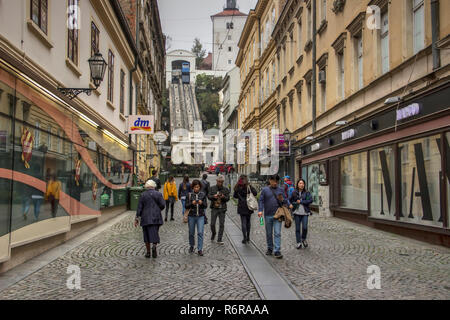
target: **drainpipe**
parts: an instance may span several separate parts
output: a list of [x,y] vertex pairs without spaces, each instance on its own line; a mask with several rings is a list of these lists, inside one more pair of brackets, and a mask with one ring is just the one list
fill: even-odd
[[437,43],[439,39],[439,0],[431,0],[431,12],[432,34],[432,46],[433,66],[433,70],[440,68],[441,64],[440,59],[440,55],[439,50],[437,46]]
[[314,134],[316,131],[316,102],[317,104],[316,91],[317,86],[316,83],[316,79],[317,75],[316,70],[316,57],[317,53],[316,42],[317,32],[316,28],[317,24],[316,13],[316,0],[312,0],[312,17],[313,15],[312,24],[313,33],[312,38],[312,133]]
[[[136,1],[136,36],[136,51],[134,59],[134,68],[129,71],[129,115],[133,115],[133,75],[137,70],[138,59],[139,49],[139,22],[140,8],[139,1]],[[136,168],[136,153],[134,150],[133,155],[133,168]],[[129,134],[129,142],[131,145],[132,141],[132,136],[133,135]],[[137,96],[138,98],[137,90],[137,86],[136,89],[136,107],[137,105]]]

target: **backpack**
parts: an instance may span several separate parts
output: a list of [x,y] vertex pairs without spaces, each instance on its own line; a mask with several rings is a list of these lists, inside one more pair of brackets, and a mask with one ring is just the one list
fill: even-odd
[[295,190],[295,188],[291,185],[292,186],[288,186],[288,199],[290,199],[292,195]]

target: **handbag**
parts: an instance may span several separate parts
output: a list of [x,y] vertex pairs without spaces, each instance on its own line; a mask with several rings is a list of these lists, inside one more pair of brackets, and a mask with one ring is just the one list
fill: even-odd
[[246,198],[248,208],[249,210],[254,211],[258,209],[258,203],[256,197],[252,194],[250,186],[248,186],[247,195],[247,200]]
[[271,190],[274,196],[277,201],[279,207],[274,216],[274,219],[279,219],[279,221],[285,221],[285,228],[290,228],[292,224],[292,216],[290,210],[281,203],[277,197],[272,188]]

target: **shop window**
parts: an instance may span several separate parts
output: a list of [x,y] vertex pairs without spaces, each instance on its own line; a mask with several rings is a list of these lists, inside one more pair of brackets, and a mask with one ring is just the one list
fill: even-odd
[[360,153],[358,154],[352,155],[341,158],[341,207],[345,208],[361,210],[367,210],[367,165],[366,167],[367,159],[367,153]]
[[[406,222],[425,225],[442,226],[442,220],[440,209],[440,185],[439,181],[441,173],[441,158],[439,148],[440,136],[433,136],[399,144],[401,159],[401,164],[400,168],[401,174],[401,201],[400,220]],[[402,151],[407,149],[407,153]]]
[[[9,102],[6,96],[5,92],[12,91],[13,89],[8,87],[1,82],[0,83],[0,159],[0,170],[4,169],[9,170],[11,169],[11,163],[12,147],[11,143],[12,125],[11,118],[10,118],[3,114],[3,111],[9,109]],[[0,178],[0,187],[3,192],[0,192],[0,238],[10,232],[10,206],[11,180]]]
[[395,203],[396,199],[395,190],[395,161],[394,148],[390,146],[370,151],[370,196],[371,202],[370,215],[376,218],[394,220],[396,219],[395,212]]
[[308,182],[307,187],[313,198],[313,205],[318,205],[319,203],[319,175],[320,177],[319,170],[319,164],[314,164],[309,166],[307,171],[308,175]]

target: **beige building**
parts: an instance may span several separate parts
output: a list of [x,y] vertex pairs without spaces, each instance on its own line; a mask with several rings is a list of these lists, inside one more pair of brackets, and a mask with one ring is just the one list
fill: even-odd
[[[119,1],[59,0],[21,1],[0,2],[0,124],[0,246],[0,273],[29,259],[126,210],[127,196],[126,187],[131,185],[137,144],[134,136],[131,140],[127,132],[127,116],[139,112],[144,101],[140,96],[146,94],[144,80],[148,62],[138,58],[139,51]],[[91,73],[89,59],[99,52],[106,63],[103,81],[96,85]],[[164,83],[161,65],[161,73],[157,79],[152,75],[153,89]],[[154,99],[160,103],[159,93],[154,90]]]
[[[271,37],[274,43],[276,60],[276,77],[275,112],[270,113],[281,133],[287,129],[293,134],[291,156],[284,158],[280,165],[280,175],[288,174],[305,179],[314,199],[313,207],[321,213],[343,217],[375,226],[387,226],[394,231],[420,237],[428,233],[428,239],[441,244],[449,244],[449,187],[447,158],[449,131],[448,79],[449,75],[450,5],[448,1],[403,0],[395,1],[380,0],[364,1],[288,0],[282,9]],[[240,126],[247,129],[257,115],[247,111],[243,102],[240,107],[243,119]],[[272,90],[271,83],[263,80],[261,86],[261,93]],[[243,76],[242,96],[246,98],[249,87]],[[257,59],[260,77],[263,79],[264,69]],[[246,73],[245,59],[241,59],[241,72]],[[270,95],[261,105],[272,104]],[[244,58],[247,50],[244,44],[241,49]],[[258,1],[257,7],[268,1]],[[261,123],[255,127],[267,127]],[[445,182],[440,182],[446,174]]]

